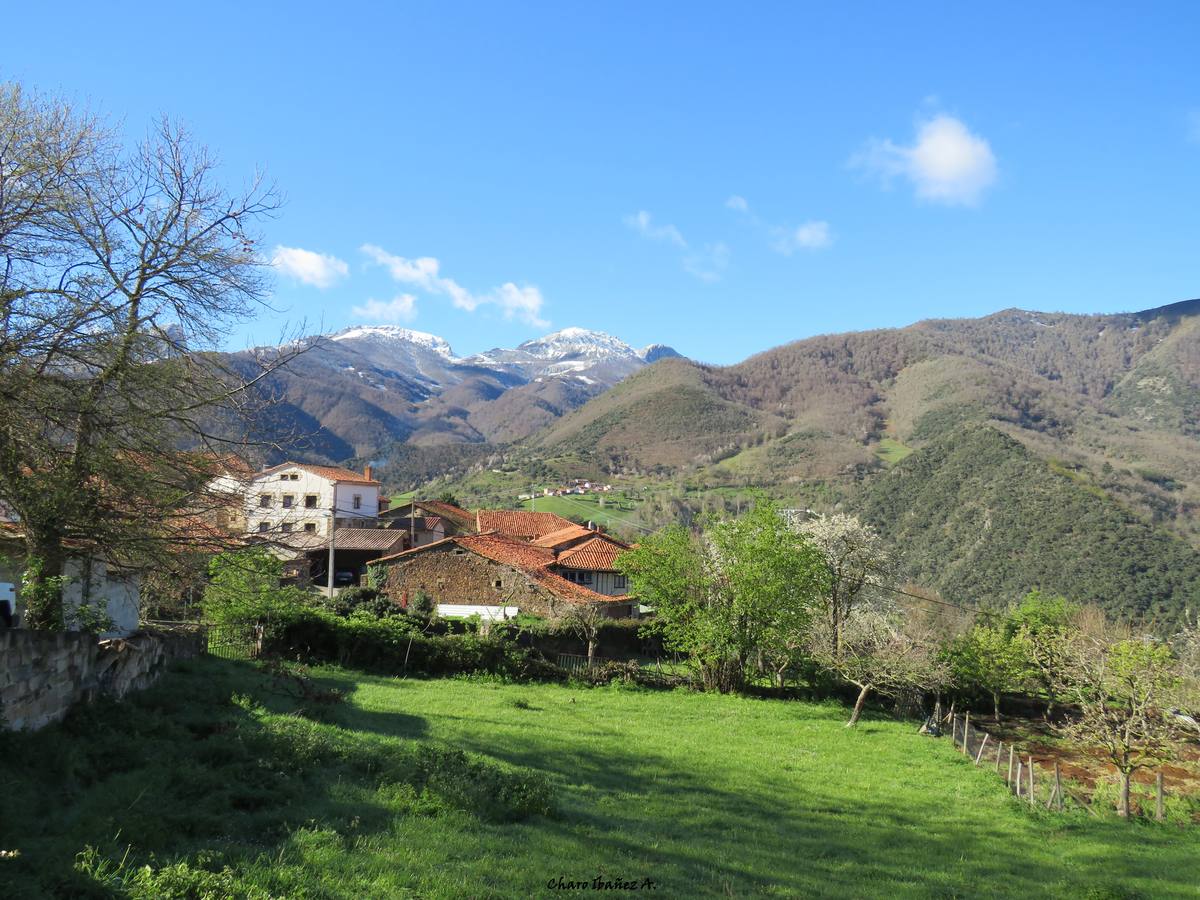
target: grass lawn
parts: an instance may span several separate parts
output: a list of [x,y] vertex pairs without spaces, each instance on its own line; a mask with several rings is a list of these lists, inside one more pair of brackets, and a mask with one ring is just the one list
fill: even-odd
[[[400,680],[333,669],[318,670],[323,684],[348,691],[347,702],[329,707],[318,722],[291,714],[297,703],[246,662],[194,661],[121,706],[99,705],[39,734],[4,737],[0,746],[7,762],[0,784],[0,850],[21,850],[17,859],[0,858],[0,896],[63,896],[207,896],[193,885],[204,882],[214,897],[521,897],[571,894],[546,887],[551,881],[654,880],[656,896],[949,897],[1195,897],[1200,883],[1200,832],[1175,826],[1028,812],[988,771],[976,769],[943,740],[920,737],[912,723],[869,717],[856,730],[846,731],[841,706],[630,689],[507,684],[481,680]],[[399,767],[416,743],[466,751],[476,769],[460,771],[462,795],[444,778],[414,789]],[[529,771],[544,774],[558,809],[512,822],[505,812],[524,802]],[[467,788],[476,781],[504,794],[504,807],[490,810]],[[420,764],[451,776],[465,764],[451,756]],[[96,849],[75,872],[71,863],[86,844]],[[194,892],[168,894],[163,886],[178,883]],[[154,880],[135,873],[149,861]]]
[[881,439],[875,450],[875,455],[889,465],[894,465],[911,455],[913,449],[892,438],[885,437]]

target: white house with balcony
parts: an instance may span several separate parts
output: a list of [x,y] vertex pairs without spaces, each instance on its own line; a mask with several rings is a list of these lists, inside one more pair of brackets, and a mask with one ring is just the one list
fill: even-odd
[[380,482],[373,479],[370,465],[361,473],[339,467],[287,462],[257,473],[250,478],[245,489],[245,514],[246,530],[251,533],[268,534],[299,532],[328,535],[331,519],[336,517],[338,528],[371,527],[389,501],[380,494]]

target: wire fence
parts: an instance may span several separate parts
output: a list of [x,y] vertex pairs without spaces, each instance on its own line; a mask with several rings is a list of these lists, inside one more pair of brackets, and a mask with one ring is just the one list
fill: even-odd
[[[1002,779],[1013,794],[1033,807],[1061,812],[1082,809],[1093,815],[1098,815],[1090,800],[1069,783],[1064,783],[1058,758],[1040,758],[998,738],[972,723],[969,713],[948,715],[953,746],[978,767],[994,767],[996,775]],[[1154,818],[1161,822],[1164,818],[1164,788],[1163,773],[1156,772]]]

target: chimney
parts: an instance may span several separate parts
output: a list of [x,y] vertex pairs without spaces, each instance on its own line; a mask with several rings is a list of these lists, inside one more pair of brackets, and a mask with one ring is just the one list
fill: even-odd
[[364,476],[366,480],[372,480],[372,466],[369,464],[364,467]]

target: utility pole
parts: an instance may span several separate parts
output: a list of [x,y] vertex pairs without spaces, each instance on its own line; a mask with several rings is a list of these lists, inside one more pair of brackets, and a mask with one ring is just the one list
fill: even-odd
[[410,503],[410,549],[415,548],[415,526],[416,508],[415,494]]
[[536,511],[536,486],[531,484],[531,511]]
[[329,595],[332,600],[334,592],[335,552],[336,508],[336,484],[333,505],[331,511],[329,537],[328,577],[327,578]]

